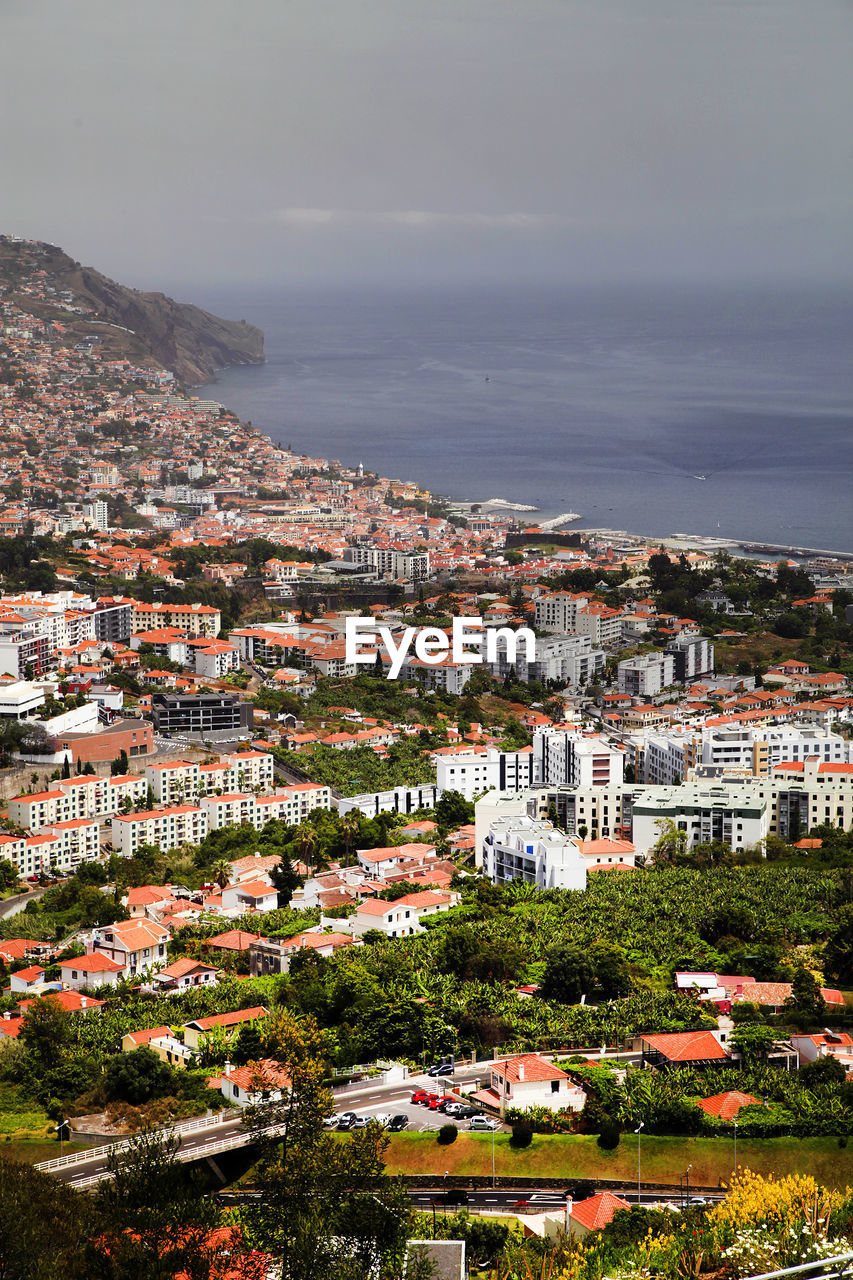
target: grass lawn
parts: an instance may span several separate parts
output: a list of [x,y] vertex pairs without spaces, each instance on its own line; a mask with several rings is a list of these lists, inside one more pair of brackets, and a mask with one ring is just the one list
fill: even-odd
[[[20,1162],[33,1164],[58,1158],[60,1154],[60,1147],[58,1141],[54,1140],[0,1142],[0,1157]],[[62,1142],[62,1154],[66,1156],[83,1149],[85,1144]]]
[[[495,1169],[497,1176],[518,1177],[617,1179],[632,1183],[637,1179],[637,1145],[633,1134],[622,1138],[616,1151],[602,1151],[593,1135],[535,1135],[529,1149],[515,1150],[509,1146],[509,1135],[495,1136]],[[840,1148],[836,1137],[800,1139],[784,1138],[738,1142],[738,1165],[779,1176],[794,1171],[811,1173],[820,1183],[833,1188],[853,1185],[853,1147]],[[728,1180],[732,1172],[733,1144],[729,1139],[648,1136],[642,1139],[641,1165],[643,1181],[678,1185],[680,1177],[691,1163],[690,1182],[696,1186],[715,1186]],[[387,1169],[390,1174],[492,1175],[492,1137],[485,1134],[461,1134],[451,1146],[439,1146],[433,1133],[393,1134],[387,1154]]]

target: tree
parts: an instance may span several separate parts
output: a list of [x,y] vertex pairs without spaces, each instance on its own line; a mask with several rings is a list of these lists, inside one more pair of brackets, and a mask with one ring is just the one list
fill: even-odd
[[0,1280],[83,1280],[86,1271],[80,1266],[80,1255],[90,1228],[87,1198],[65,1186],[62,1182],[21,1162],[0,1157]]
[[764,1025],[740,1024],[735,1027],[731,1035],[730,1042],[733,1048],[740,1054],[745,1068],[750,1069],[765,1062],[775,1042],[776,1036],[774,1029]]
[[19,1037],[37,1074],[42,1074],[43,1070],[57,1067],[72,1038],[71,1018],[56,998],[50,996],[34,1001],[28,1008],[20,1028]]
[[126,750],[122,749],[117,757],[111,762],[111,774],[115,776],[126,776],[129,768],[129,759]]
[[826,1015],[826,1005],[817,982],[812,973],[800,964],[795,971],[792,982],[792,995],[784,1004],[795,1012],[803,1021],[823,1023]]
[[435,819],[441,831],[452,831],[461,826],[474,822],[474,806],[457,791],[445,791],[442,795],[435,807]]
[[828,1086],[845,1085],[847,1074],[844,1066],[838,1059],[831,1055],[825,1055],[803,1065],[800,1069],[799,1076],[804,1086],[809,1089],[813,1089]]
[[448,1122],[440,1127],[437,1134],[437,1141],[439,1145],[445,1146],[450,1145],[456,1141],[458,1136],[458,1131],[456,1126]]
[[109,1061],[105,1078],[105,1087],[108,1098],[125,1101],[136,1106],[149,1101],[153,1098],[165,1096],[171,1092],[175,1082],[175,1070],[167,1064],[148,1046],[142,1046],[132,1052],[115,1054]]
[[261,1196],[245,1212],[253,1240],[276,1263],[281,1280],[364,1280],[375,1274],[387,1274],[390,1265],[400,1265],[408,1205],[401,1192],[384,1174],[384,1154],[389,1141],[378,1125],[371,1125],[340,1142],[324,1130],[323,1119],[334,1109],[331,1093],[323,1084],[329,1045],[312,1017],[299,1019],[283,1008],[264,1021],[262,1033],[268,1055],[277,1062],[290,1081],[280,1100],[271,1099],[250,1109],[249,1121],[261,1152],[254,1183]]
[[286,907],[290,903],[294,890],[300,884],[300,879],[286,853],[282,852],[280,860],[270,871],[270,878],[278,893],[278,908]]
[[561,1003],[574,1004],[578,1003],[581,996],[591,991],[594,985],[595,979],[593,964],[587,951],[565,946],[556,946],[548,953],[544,972],[540,984],[541,995],[546,999]]
[[359,810],[350,808],[340,819],[339,828],[345,844],[345,865],[349,865],[353,843],[359,836],[361,823]]
[[651,850],[653,865],[672,865],[680,861],[686,852],[688,843],[688,835],[686,831],[679,830],[674,822],[670,819],[662,819],[655,823],[660,833],[658,838]]
[[232,871],[230,862],[224,859],[219,859],[211,865],[210,871],[211,879],[217,884],[220,889],[224,889],[229,884]]
[[0,859],[0,888],[5,889],[14,887],[20,879],[20,875],[16,866],[8,859]]
[[[207,1194],[203,1178],[177,1159],[180,1137],[163,1135],[157,1131],[144,1131],[130,1141],[130,1147],[109,1155],[107,1165],[111,1177],[99,1186],[94,1205],[97,1227],[84,1254],[85,1274],[95,1280],[173,1280],[178,1274],[189,1280],[224,1280],[229,1265],[239,1264],[240,1258],[227,1259],[228,1250],[240,1251],[240,1234],[224,1227],[221,1210]],[[244,1274],[235,1267],[234,1275]],[[254,1274],[260,1279],[260,1268]]]
[[840,908],[835,914],[834,928],[825,945],[823,955],[824,968],[828,977],[844,986],[853,986],[853,903]]

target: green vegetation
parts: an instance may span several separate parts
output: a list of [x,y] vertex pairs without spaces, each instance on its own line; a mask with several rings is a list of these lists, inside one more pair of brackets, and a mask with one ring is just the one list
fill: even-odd
[[[634,1134],[626,1135],[613,1151],[603,1150],[593,1135],[535,1135],[527,1148],[513,1146],[508,1133],[495,1134],[495,1172],[500,1177],[576,1179],[609,1179],[631,1184],[637,1177],[637,1146]],[[688,1164],[692,1164],[691,1186],[715,1187],[729,1182],[733,1171],[733,1145],[730,1134],[719,1138],[642,1136],[642,1180],[677,1185]],[[801,1171],[805,1167],[825,1185],[842,1189],[853,1182],[853,1151],[849,1148],[840,1149],[837,1138],[821,1137],[796,1140],[738,1141],[738,1164],[758,1172],[780,1176]],[[462,1133],[452,1147],[437,1148],[433,1133],[406,1133],[391,1135],[386,1164],[391,1175],[442,1175],[492,1177],[492,1135]]]

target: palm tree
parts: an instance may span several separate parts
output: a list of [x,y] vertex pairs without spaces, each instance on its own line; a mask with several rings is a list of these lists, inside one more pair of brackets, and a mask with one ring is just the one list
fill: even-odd
[[340,829],[345,841],[345,865],[349,864],[352,846],[360,831],[360,815],[358,809],[351,809],[344,814],[340,820]]
[[317,834],[314,828],[308,824],[303,822],[297,828],[295,834],[300,859],[310,870],[312,856],[316,850],[317,842]]
[[229,862],[224,859],[219,859],[213,865],[211,869],[211,876],[214,882],[223,890],[228,884],[231,876],[231,866]]

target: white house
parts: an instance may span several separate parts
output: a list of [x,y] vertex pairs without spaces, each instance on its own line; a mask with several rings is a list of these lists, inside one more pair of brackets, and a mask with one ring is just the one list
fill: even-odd
[[154,976],[153,983],[156,990],[161,990],[169,994],[183,992],[195,987],[217,985],[217,968],[185,956],[180,957],[171,964],[158,971]]
[[134,919],[99,928],[96,932],[92,950],[107,955],[126,969],[128,978],[152,969],[165,962],[169,934],[167,929],[151,920]]
[[290,1079],[274,1059],[263,1059],[259,1062],[235,1069],[226,1061],[220,1085],[221,1091],[228,1102],[244,1108],[265,1101],[279,1101],[290,1086]]
[[581,1111],[585,1100],[584,1092],[573,1084],[566,1072],[538,1054],[526,1054],[491,1063],[488,1087],[474,1095],[475,1100],[504,1112],[508,1108],[525,1110],[533,1106],[541,1106],[555,1111],[566,1110]]
[[392,902],[379,899],[368,899],[359,904],[354,915],[340,925],[359,937],[373,929],[378,929],[390,938],[405,937],[423,932],[422,920],[425,916],[447,911],[460,900],[457,893],[428,890],[403,896]]
[[278,905],[278,892],[274,887],[259,881],[252,881],[230,885],[223,889],[221,894],[223,911],[236,910],[238,914],[247,911],[274,911]]
[[110,985],[116,985],[126,977],[126,970],[124,965],[110,956],[99,951],[61,963],[60,970],[63,986],[73,990]]

